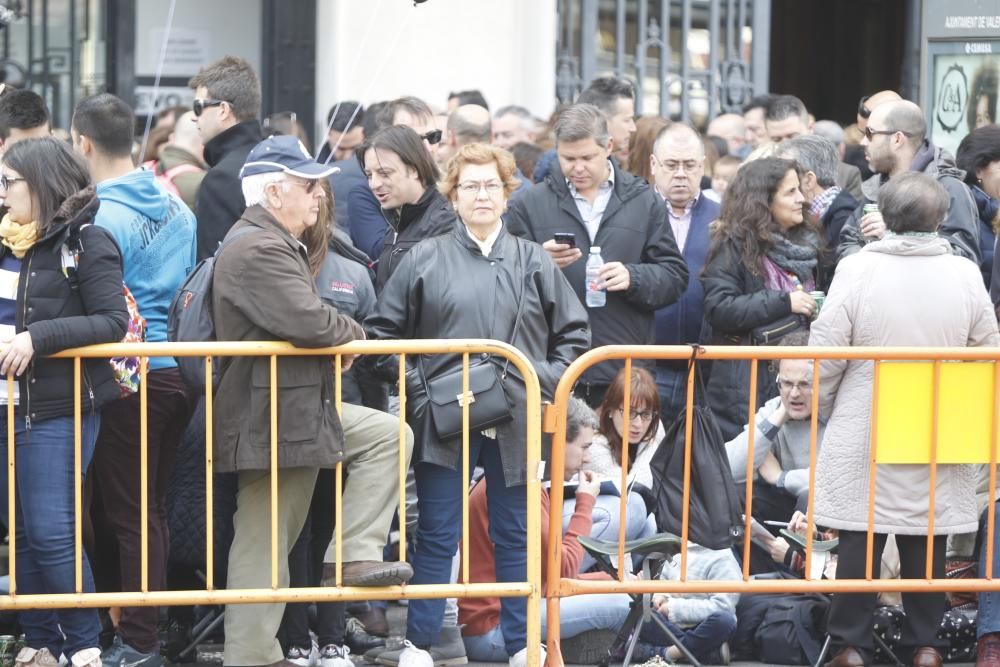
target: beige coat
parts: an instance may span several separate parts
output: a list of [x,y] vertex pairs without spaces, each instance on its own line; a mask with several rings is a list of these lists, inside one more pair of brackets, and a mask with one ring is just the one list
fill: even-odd
[[[812,326],[810,344],[824,346],[943,346],[966,347],[994,346],[998,344],[997,320],[977,266],[969,260],[952,255],[948,242],[942,238],[890,236],[841,261],[820,316]],[[821,363],[820,410],[829,420],[817,466],[815,510],[817,524],[834,528],[867,531],[873,362],[832,360]],[[880,465],[876,473],[875,532],[919,535],[927,533],[928,497],[930,470],[928,465]],[[939,534],[974,531],[977,526],[975,465],[939,465],[937,475],[934,533]]]

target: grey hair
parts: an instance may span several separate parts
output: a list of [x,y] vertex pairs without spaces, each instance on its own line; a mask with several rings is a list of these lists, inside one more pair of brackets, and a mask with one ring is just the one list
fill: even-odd
[[944,187],[932,176],[918,172],[908,172],[892,178],[879,192],[879,206],[886,227],[894,233],[915,232],[935,232],[944,219],[950,207],[950,197]]
[[599,422],[596,413],[589,407],[585,401],[577,397],[571,397],[567,407],[566,443],[571,442],[577,438],[581,430],[588,427],[596,431],[599,427]]
[[828,139],[837,147],[844,142],[844,131],[841,125],[831,120],[820,120],[815,123],[814,128],[814,133]]
[[803,135],[784,141],[780,146],[780,154],[784,157],[795,160],[803,170],[813,172],[816,176],[818,184],[824,188],[834,187],[839,159],[835,145],[827,138],[814,135]]
[[554,127],[556,143],[581,141],[587,139],[592,139],[602,146],[606,146],[610,138],[606,116],[598,107],[590,104],[575,104],[564,109],[559,115]]
[[509,115],[515,116],[521,120],[521,125],[526,129],[533,130],[535,126],[536,120],[533,114],[527,108],[516,105],[508,105],[499,109],[494,113],[493,118],[496,119]]
[[247,176],[242,179],[241,186],[245,201],[246,206],[264,205],[266,201],[265,195],[266,187],[272,183],[281,183],[285,181],[285,174],[282,172],[269,172],[265,173]]

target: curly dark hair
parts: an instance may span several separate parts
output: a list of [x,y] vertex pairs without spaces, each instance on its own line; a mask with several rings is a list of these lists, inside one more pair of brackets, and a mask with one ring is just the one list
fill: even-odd
[[756,275],[761,275],[761,261],[773,244],[772,233],[781,234],[796,244],[819,243],[819,236],[806,215],[803,224],[784,231],[773,218],[770,208],[781,182],[791,170],[797,172],[801,178],[801,171],[795,161],[776,157],[767,157],[748,162],[741,167],[725,192],[720,218],[713,228],[708,263],[712,260],[725,242],[733,241],[740,249],[742,260],[747,269]]

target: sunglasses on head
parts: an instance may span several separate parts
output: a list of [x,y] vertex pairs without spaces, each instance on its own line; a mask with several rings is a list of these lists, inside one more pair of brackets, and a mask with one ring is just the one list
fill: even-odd
[[427,133],[420,135],[421,139],[426,140],[429,144],[434,145],[440,142],[442,138],[443,134],[440,129],[436,129],[427,132]]
[[871,110],[866,105],[866,103],[870,97],[866,95],[861,98],[858,105],[857,115],[864,119],[868,119],[871,114]]
[[210,99],[194,99],[192,110],[195,116],[198,117],[208,108],[221,105],[225,103],[228,104],[232,104],[224,100]]

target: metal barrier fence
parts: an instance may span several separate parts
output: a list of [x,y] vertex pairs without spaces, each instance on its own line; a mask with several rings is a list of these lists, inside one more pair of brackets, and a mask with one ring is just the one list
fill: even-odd
[[[836,593],[1000,591],[1000,578],[994,578],[990,567],[984,579],[936,579],[932,577],[934,512],[930,511],[925,579],[873,579],[874,501],[878,452],[877,431],[879,382],[884,361],[933,361],[932,431],[929,461],[920,461],[930,464],[929,507],[934,507],[939,447],[936,416],[942,399],[939,387],[943,362],[956,361],[992,362],[992,411],[988,455],[981,463],[989,463],[989,499],[996,498],[998,449],[1000,442],[1000,348],[848,348],[692,346],[608,346],[592,350],[576,360],[562,376],[555,394],[555,403],[545,412],[546,429],[554,433],[552,445],[550,507],[563,508],[567,405],[575,383],[587,368],[607,360],[624,360],[626,377],[630,377],[633,359],[664,360],[750,360],[748,415],[748,439],[742,581],[687,581],[687,569],[691,472],[692,420],[686,419],[680,580],[625,580],[626,568],[620,568],[618,581],[583,580],[559,577],[562,548],[562,511],[550,511],[547,590],[547,657],[550,665],[561,665],[560,636],[560,598],[583,594],[638,593]],[[874,376],[868,490],[869,496],[865,580],[817,579],[812,574],[813,541],[806,539],[805,578],[751,580],[749,570],[755,432],[757,407],[758,362],[789,359],[809,360],[813,362],[807,536],[813,535],[820,371],[821,360],[858,360],[874,362]],[[993,563],[995,503],[989,500],[985,561]],[[618,563],[624,562],[626,501],[620,507]],[[690,416],[694,400],[695,364],[691,364],[687,380],[686,409]],[[628,465],[628,438],[623,438],[621,489],[627,489]],[[625,429],[630,422],[630,382],[624,383],[623,424]]]
[[[513,346],[492,340],[459,340],[360,341],[334,348],[302,349],[276,342],[157,343],[100,345],[63,351],[53,357],[73,359],[75,443],[75,593],[21,595],[16,592],[16,531],[10,530],[9,544],[10,594],[0,597],[0,610],[43,609],[47,608],[218,604],[463,597],[527,597],[528,664],[537,667],[540,659],[541,533],[539,502],[541,480],[529,473],[527,483],[527,576],[524,582],[469,583],[468,549],[462,549],[462,578],[455,584],[372,587],[326,587],[282,588],[278,587],[277,519],[278,451],[277,367],[280,356],[331,356],[335,367],[335,400],[340,411],[343,357],[355,355],[399,355],[399,509],[400,559],[406,558],[405,475],[406,356],[417,354],[462,354],[463,395],[469,395],[469,354],[490,354],[505,358],[518,370],[526,385],[527,403],[515,409],[526,409],[527,435],[527,471],[538,471],[541,454],[541,417],[539,380],[529,360]],[[81,359],[110,357],[140,357],[140,437],[141,591],[84,594],[82,570],[81,410]],[[206,445],[205,449],[206,537],[206,586],[204,590],[149,591],[148,578],[147,382],[148,358],[163,356],[206,357],[205,384]],[[213,356],[253,356],[270,358],[271,587],[266,589],[218,590],[213,580],[213,395],[212,384]],[[336,466],[336,582],[342,582],[342,520],[343,462]],[[15,448],[7,446],[9,525],[15,526]],[[462,461],[464,479],[469,479],[469,401],[462,401],[463,424]],[[469,544],[469,488],[462,485],[462,535],[464,544]],[[15,442],[14,403],[7,404],[7,443]],[[13,376],[7,377],[8,396],[13,395]]]

